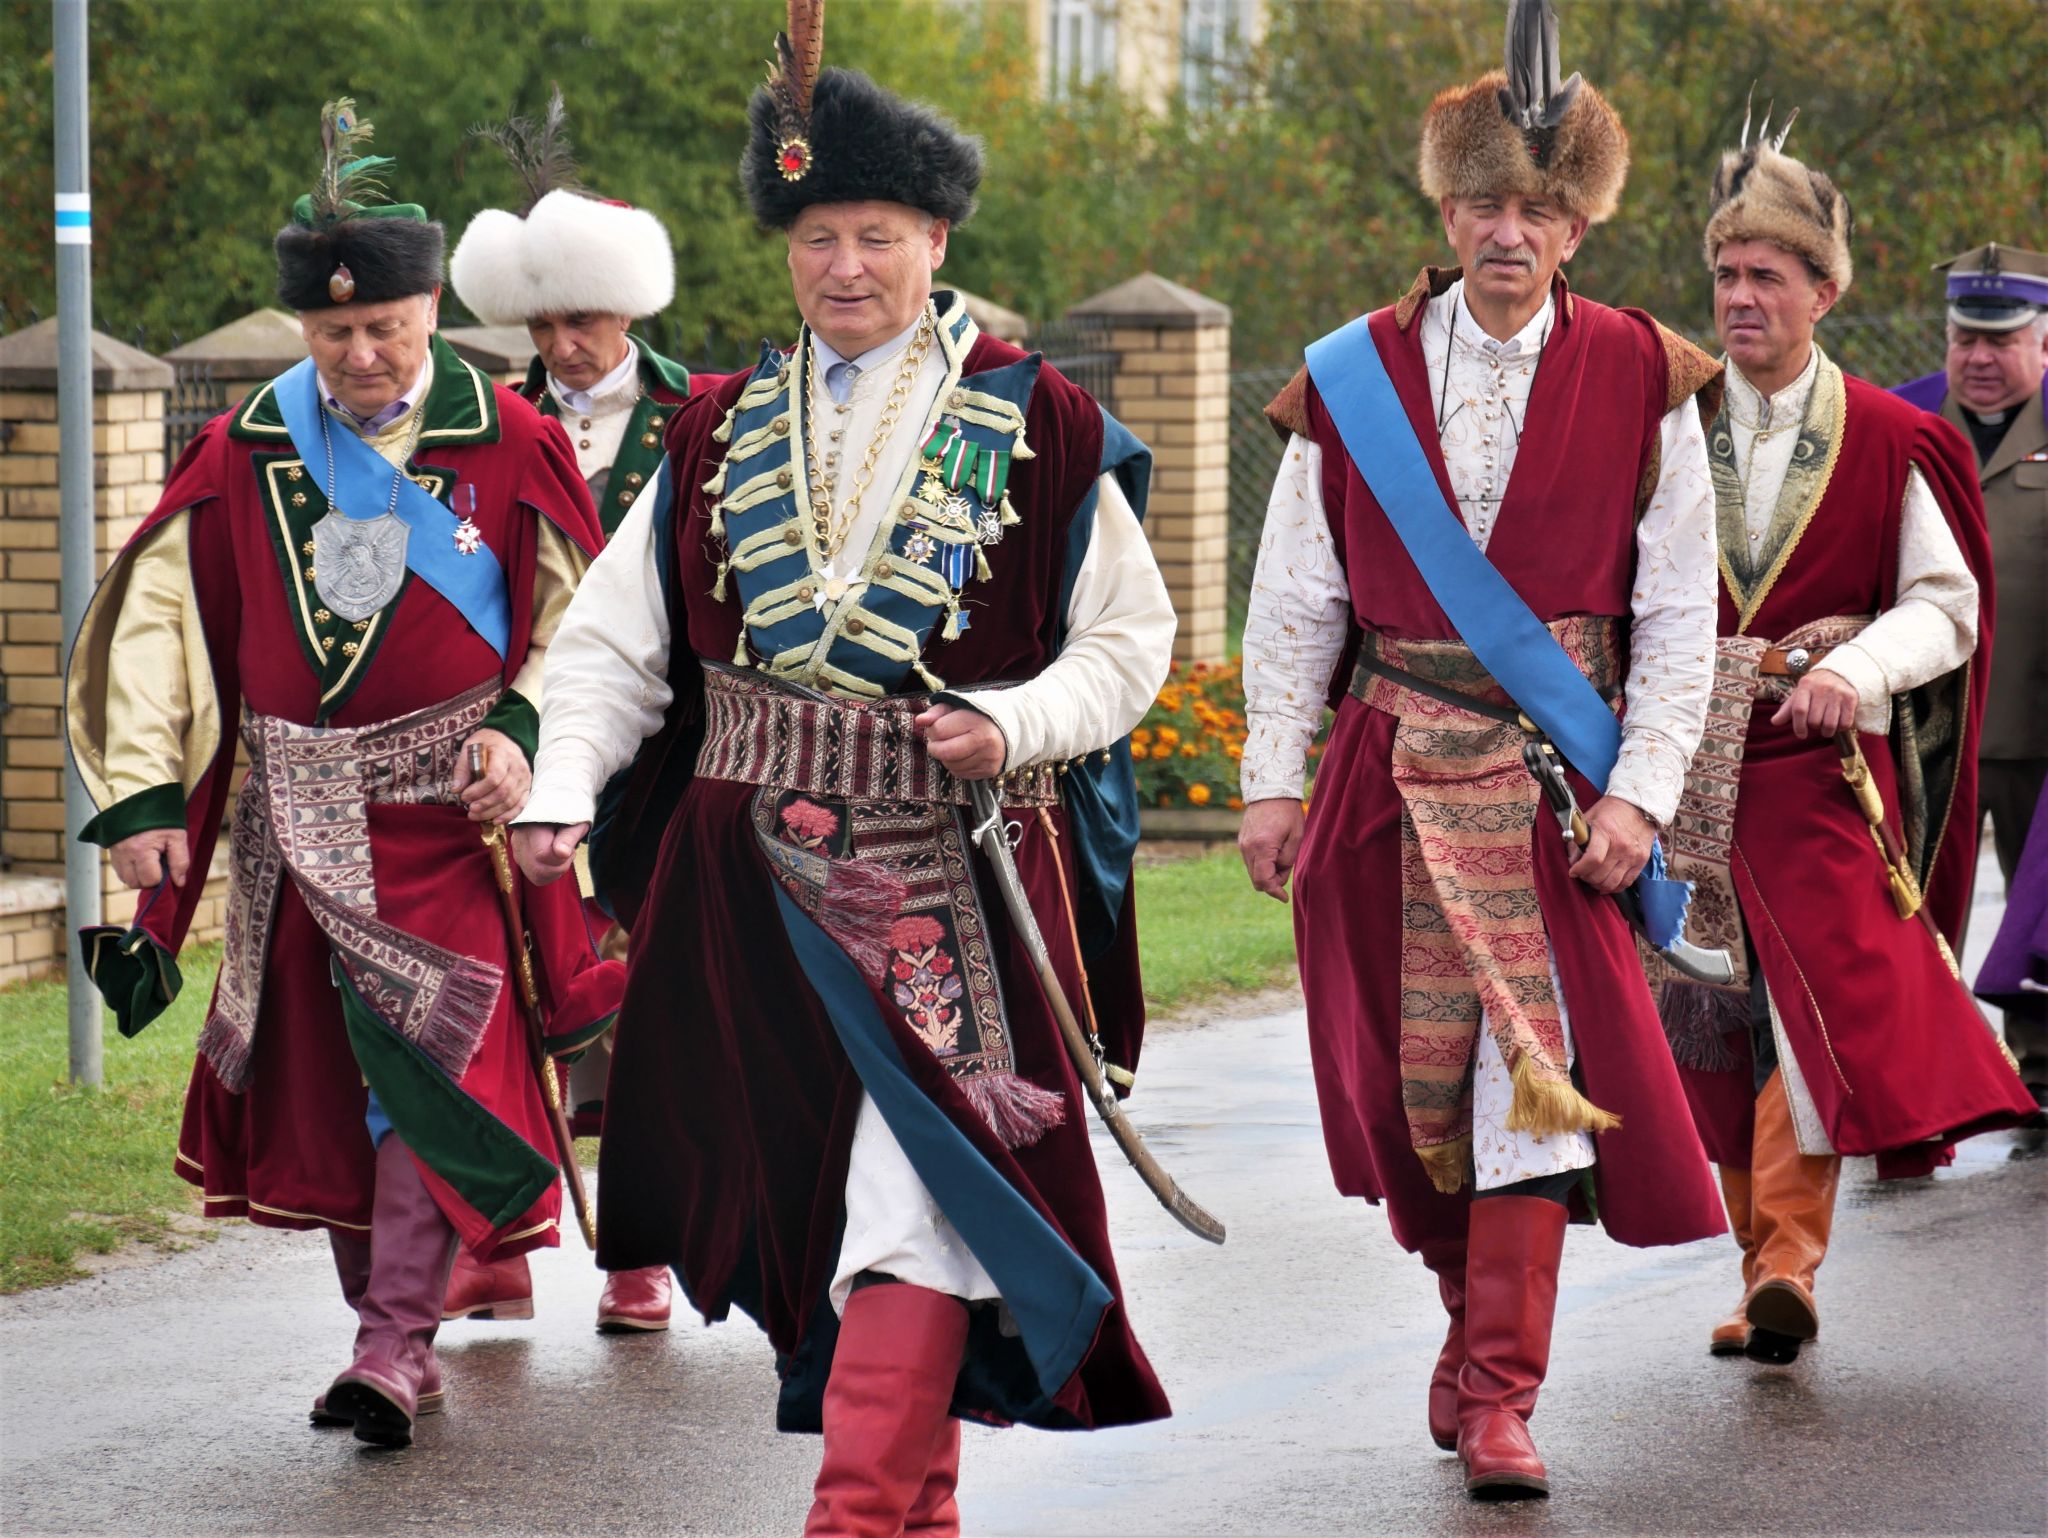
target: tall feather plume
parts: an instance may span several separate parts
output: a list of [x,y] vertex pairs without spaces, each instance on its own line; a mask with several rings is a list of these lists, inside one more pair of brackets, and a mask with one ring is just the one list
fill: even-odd
[[[787,0],[787,30],[776,35],[776,59],[771,61],[767,84],[774,105],[777,145],[786,151],[792,146],[802,147],[801,166],[790,179],[798,179],[808,167],[809,155],[808,135],[813,93],[822,64],[825,0]],[[795,163],[785,155],[785,176]]]
[[501,151],[521,181],[526,195],[519,214],[523,217],[548,193],[557,189],[585,193],[566,126],[566,107],[558,84],[553,87],[545,114],[538,122],[529,117],[512,115],[502,124],[473,126],[458,157],[457,172],[461,176],[469,143],[478,140],[489,142]]
[[317,225],[327,225],[346,218],[371,201],[388,196],[380,173],[396,162],[390,157],[369,156],[362,153],[373,137],[373,125],[358,116],[354,99],[345,97],[328,102],[322,109],[321,127],[323,156],[322,169],[313,194],[313,211]]
[[[1775,152],[1781,152],[1799,115],[1799,109],[1795,108],[1775,137],[1770,134],[1770,119],[1775,109],[1774,99],[1767,107],[1763,120],[1756,133],[1756,143],[1760,148],[1766,145]],[[1745,102],[1745,117],[1738,149],[1750,148],[1754,89],[1754,81]]]
[[1557,130],[1583,82],[1576,71],[1568,80],[1560,81],[1559,23],[1551,0],[1510,0],[1506,26],[1504,67],[1508,82],[1499,95],[1503,114],[1522,139],[1538,167],[1547,166]]

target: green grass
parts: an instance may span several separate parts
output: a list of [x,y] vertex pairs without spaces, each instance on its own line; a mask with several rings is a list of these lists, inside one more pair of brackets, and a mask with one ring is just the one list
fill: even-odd
[[1139,865],[1136,874],[1140,952],[1148,1006],[1153,1011],[1173,1010],[1227,993],[1260,989],[1291,981],[1294,975],[1294,944],[1290,907],[1252,890],[1237,851],[1228,849],[1196,857]]
[[190,1187],[173,1173],[172,1164],[183,1094],[218,959],[217,948],[195,949],[184,958],[185,986],[172,1008],[132,1041],[120,1038],[108,1016],[104,1024],[103,1085],[95,1090],[67,1084],[66,986],[60,981],[29,984],[0,993],[0,1294],[76,1278],[79,1252],[109,1253],[129,1240],[174,1245],[170,1216],[195,1210]]
[[[172,1162],[185,1087],[218,960],[218,947],[191,950],[183,959],[185,986],[173,1007],[134,1040],[123,1040],[105,1020],[102,1088],[74,1088],[68,1084],[65,988],[61,981],[28,984],[0,993],[0,1293],[16,1292],[75,1278],[80,1252],[108,1253],[127,1242],[181,1245],[170,1216],[195,1211],[190,1187],[173,1173]],[[1164,1012],[1236,991],[1268,987],[1292,978],[1293,944],[1289,909],[1252,891],[1234,850],[1138,867],[1137,876],[1142,958],[1149,1008]]]

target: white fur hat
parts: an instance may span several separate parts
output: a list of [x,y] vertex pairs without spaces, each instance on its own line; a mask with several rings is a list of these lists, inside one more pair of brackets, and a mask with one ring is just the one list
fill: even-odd
[[666,309],[674,294],[674,261],[669,235],[653,213],[559,188],[544,195],[524,218],[504,209],[484,209],[471,221],[450,258],[450,279],[461,302],[486,325],[523,324],[539,316],[576,313],[619,314],[639,319]]

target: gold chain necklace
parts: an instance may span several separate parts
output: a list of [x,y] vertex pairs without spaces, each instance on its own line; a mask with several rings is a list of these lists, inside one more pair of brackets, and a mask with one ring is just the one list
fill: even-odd
[[818,452],[818,432],[823,401],[822,378],[814,331],[809,338],[807,356],[807,402],[810,428],[805,444],[812,504],[813,541],[820,563],[830,563],[837,555],[858,516],[860,504],[931,346],[935,329],[931,311],[928,305],[912,340],[906,349],[874,435],[866,450],[845,505],[835,517],[831,506],[838,477],[825,477]]

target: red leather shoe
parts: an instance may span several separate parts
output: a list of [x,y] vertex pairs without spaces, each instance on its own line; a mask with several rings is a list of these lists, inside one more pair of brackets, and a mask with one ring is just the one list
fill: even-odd
[[1526,1428],[1547,1370],[1562,1244],[1568,1216],[1564,1205],[1534,1196],[1477,1197],[1471,1204],[1465,1302],[1466,1364],[1460,1376],[1458,1453],[1466,1468],[1468,1493],[1478,1499],[1522,1499],[1549,1494],[1547,1473]]
[[597,1328],[600,1333],[626,1333],[665,1330],[669,1328],[671,1311],[671,1274],[667,1267],[657,1266],[609,1273],[598,1304]]
[[444,1321],[465,1318],[498,1321],[528,1320],[534,1317],[533,1291],[528,1260],[524,1254],[482,1265],[464,1248],[459,1251],[440,1314]]
[[957,1428],[948,1444],[949,1409],[969,1330],[967,1309],[958,1299],[930,1289],[892,1282],[856,1288],[846,1304],[823,1401],[824,1451],[804,1538],[894,1538],[904,1533],[913,1509],[923,1508],[929,1535],[957,1533],[957,1516],[947,1471],[935,1466],[949,1444],[957,1459]]

